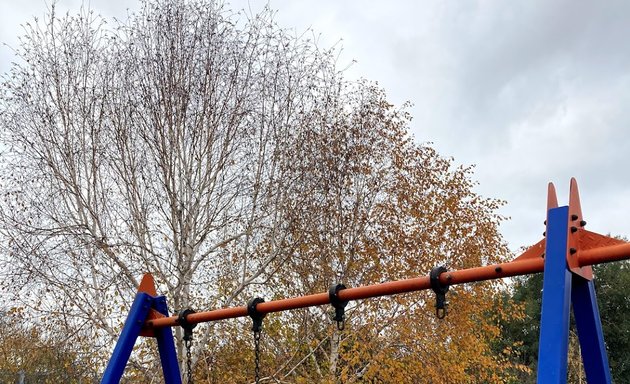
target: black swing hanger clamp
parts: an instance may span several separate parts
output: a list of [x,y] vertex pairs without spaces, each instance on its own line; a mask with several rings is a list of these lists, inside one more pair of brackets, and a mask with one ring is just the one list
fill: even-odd
[[253,324],[252,325],[252,332],[260,333],[262,329],[262,324],[263,320],[266,315],[266,313],[259,312],[256,308],[257,305],[266,301],[262,298],[256,297],[249,300],[247,304],[247,310],[248,314],[252,320]]
[[197,324],[188,322],[187,317],[188,315],[196,313],[193,309],[185,309],[178,312],[178,316],[177,321],[178,325],[180,325],[184,331],[183,341],[192,341],[193,335],[193,330]]
[[337,329],[342,332],[345,328],[345,308],[349,301],[347,300],[339,300],[338,294],[340,290],[346,289],[346,286],[343,284],[331,284],[329,291],[329,299],[331,304],[335,309],[335,315],[333,319],[337,324]]
[[436,315],[438,319],[444,319],[447,313],[447,308],[448,304],[446,300],[446,294],[449,289],[449,285],[441,283],[439,278],[441,274],[448,271],[446,267],[442,266],[439,266],[432,269],[430,273],[430,282],[432,290],[436,293],[436,302],[435,306],[436,310]]

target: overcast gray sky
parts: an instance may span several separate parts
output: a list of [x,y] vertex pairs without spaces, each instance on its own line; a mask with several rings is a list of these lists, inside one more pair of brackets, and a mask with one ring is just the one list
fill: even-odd
[[[412,131],[417,142],[432,142],[442,155],[454,157],[456,164],[476,164],[474,177],[480,184],[476,190],[483,195],[508,201],[501,213],[512,218],[501,229],[512,250],[531,244],[542,238],[547,182],[556,183],[560,205],[568,203],[569,177],[577,177],[584,215],[592,231],[630,236],[630,177],[626,159],[630,149],[630,8],[629,1],[569,1],[553,0],[503,1],[499,0],[467,1],[410,1],[269,0],[280,25],[300,32],[312,27],[324,47],[339,42],[344,48],[339,60],[340,67],[357,60],[347,71],[347,78],[362,77],[376,81],[385,88],[393,104],[412,101]],[[44,14],[49,0],[0,0],[0,41],[14,47],[22,31],[20,24]],[[138,8],[138,0],[91,0],[91,8],[106,17],[126,18],[127,10]],[[0,50],[0,71],[6,72],[13,52],[4,45]],[[231,1],[234,8],[260,9],[267,1]],[[82,1],[64,0],[58,2],[58,9],[77,11]]]

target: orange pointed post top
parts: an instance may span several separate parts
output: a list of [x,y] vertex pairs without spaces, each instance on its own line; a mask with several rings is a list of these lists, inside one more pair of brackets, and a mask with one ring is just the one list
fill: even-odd
[[[138,292],[146,293],[154,297],[158,296],[157,295],[154,279],[150,273],[145,273],[138,287]],[[162,318],[167,317],[151,307],[147,316],[146,320],[150,320]],[[146,337],[155,337],[156,335],[154,329],[147,329],[146,327],[141,330],[140,335]]]
[[145,273],[138,287],[138,292],[143,292],[155,297],[157,294],[155,286],[155,282],[153,277],[151,273]]
[[[626,244],[626,242],[618,239],[588,231],[583,227],[587,224],[583,217],[578,187],[575,178],[571,178],[570,185],[568,228],[568,242],[566,258],[568,267],[571,272],[589,280],[593,280],[593,274],[591,265],[593,262],[587,261],[580,257],[581,252],[588,251],[589,257],[606,253],[604,248]],[[544,257],[546,243],[546,239],[544,238],[525,251],[512,261],[523,261],[529,259],[534,259]],[[548,183],[547,208],[547,213],[550,209],[558,207],[558,203],[556,191],[553,183]],[[599,259],[595,257],[600,264]]]
[[584,220],[581,208],[578,186],[575,178],[571,178],[570,184],[568,229],[569,227],[568,238],[568,251],[566,256],[568,266],[571,272],[588,280],[593,280],[593,274],[591,265],[581,267],[578,258],[578,252],[582,243],[581,239],[586,223]]
[[550,209],[558,207],[558,203],[556,191],[554,184],[551,181],[548,185],[547,207],[547,211]]

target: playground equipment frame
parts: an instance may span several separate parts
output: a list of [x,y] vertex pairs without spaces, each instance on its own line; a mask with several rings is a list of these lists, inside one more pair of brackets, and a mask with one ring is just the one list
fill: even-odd
[[[596,297],[591,265],[630,258],[630,243],[585,230],[576,180],[571,178],[569,205],[559,207],[554,186],[550,183],[548,187],[546,236],[511,262],[473,268],[443,272],[439,276],[439,282],[446,286],[544,272],[537,380],[538,384],[557,383],[566,383],[569,322],[569,311],[572,304],[588,383],[612,383]],[[153,337],[157,339],[164,378],[167,384],[182,384],[171,327],[181,326],[179,316],[169,316],[165,297],[157,295],[153,278],[147,273],[143,278],[118,341],[102,378],[101,384],[119,383],[138,336]],[[382,296],[431,289],[430,276],[421,277],[339,290],[337,294],[340,301],[347,301],[365,299]],[[259,303],[254,308],[259,313],[264,314],[332,303],[327,292]],[[187,314],[185,322],[192,324],[249,316],[247,306],[241,306]]]

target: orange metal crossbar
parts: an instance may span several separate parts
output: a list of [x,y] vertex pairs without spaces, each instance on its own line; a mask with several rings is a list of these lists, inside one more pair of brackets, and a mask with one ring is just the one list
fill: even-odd
[[[488,266],[447,272],[440,275],[440,282],[451,285],[540,272],[543,270],[543,258],[537,258]],[[429,276],[415,278],[353,288],[344,289],[338,292],[339,300],[356,300],[423,290],[431,288]],[[258,304],[256,308],[258,312],[269,313],[314,306],[330,304],[328,292],[267,302]],[[211,321],[248,316],[247,307],[242,306],[189,314],[186,318],[188,322],[194,324]],[[177,326],[177,316],[161,318],[148,320],[145,325],[150,328]]]
[[630,243],[622,243],[624,244],[613,245],[580,251],[578,257],[580,266],[598,264],[628,259],[630,259]]
[[[450,271],[440,275],[440,281],[444,284],[453,285],[542,272],[544,268],[544,260],[541,256],[534,253],[511,262],[467,269]],[[338,296],[340,300],[356,300],[423,290],[431,288],[429,276],[415,278],[340,290]],[[321,305],[330,304],[329,293],[315,294],[261,303],[256,306],[256,310],[261,313],[269,313]],[[626,259],[630,259],[630,243],[625,243],[580,251],[576,256],[581,266],[597,264]],[[241,306],[194,313],[187,316],[187,321],[192,324],[248,316],[247,307]],[[146,320],[145,328],[156,328],[177,326],[177,316]]]

